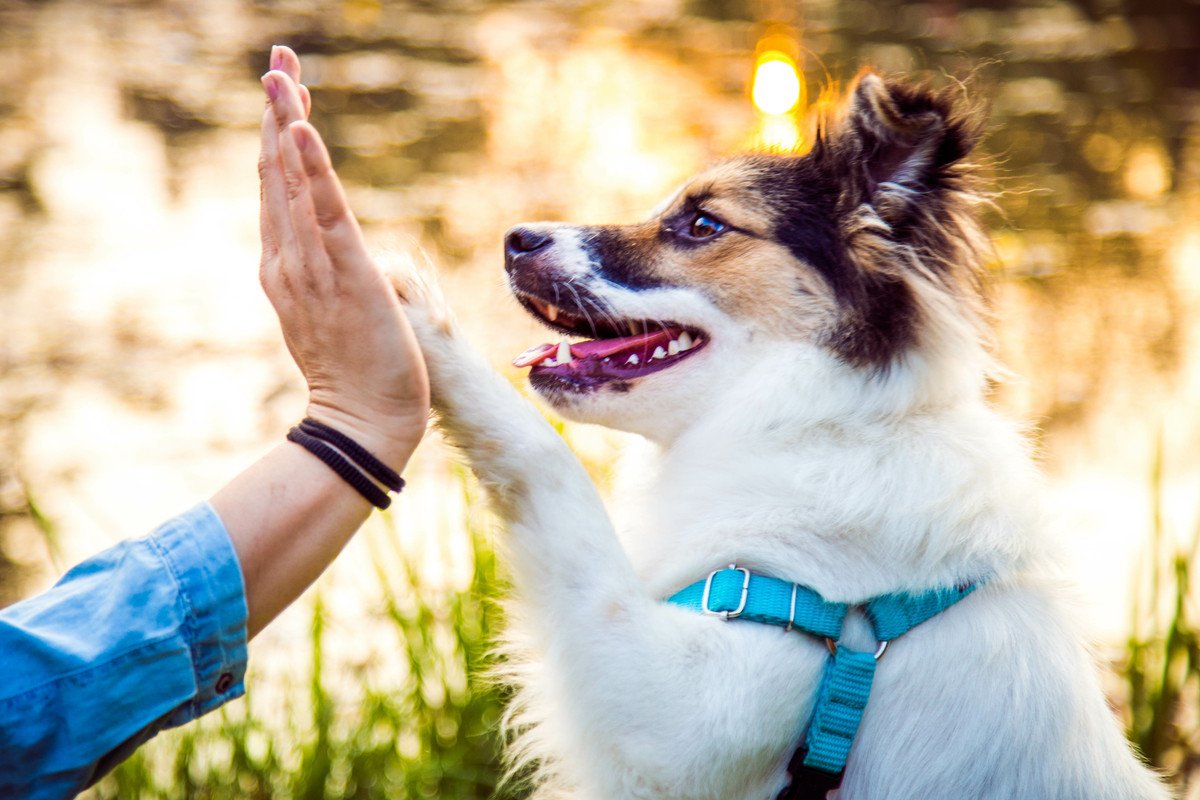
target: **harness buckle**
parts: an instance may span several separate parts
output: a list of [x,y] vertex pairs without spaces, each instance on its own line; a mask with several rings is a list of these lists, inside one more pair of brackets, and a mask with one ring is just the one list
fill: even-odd
[[709,574],[706,580],[701,601],[701,613],[708,615],[717,616],[726,621],[740,616],[745,609],[748,597],[748,588],[750,580],[750,571],[745,568],[738,567],[734,564],[730,564],[728,568],[743,573],[740,601],[736,609],[732,611],[717,611],[710,608],[709,603],[712,585],[715,576],[724,570],[715,570]]

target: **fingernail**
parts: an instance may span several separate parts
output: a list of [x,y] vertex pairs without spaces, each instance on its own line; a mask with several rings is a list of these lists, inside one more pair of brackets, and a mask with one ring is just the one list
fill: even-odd
[[272,102],[277,99],[279,92],[279,88],[275,76],[268,74],[262,77],[263,84],[269,98]]
[[282,60],[281,49],[279,45],[273,45],[270,54],[270,69],[275,70],[281,69]]

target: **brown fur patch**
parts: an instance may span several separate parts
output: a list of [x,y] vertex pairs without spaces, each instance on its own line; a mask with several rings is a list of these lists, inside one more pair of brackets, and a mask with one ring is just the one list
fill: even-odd
[[[697,287],[727,314],[755,324],[778,336],[808,336],[830,323],[835,310],[834,299],[827,285],[806,265],[799,261],[788,249],[771,238],[772,221],[769,212],[769,202],[757,183],[762,170],[754,161],[738,159],[719,164],[695,177],[660,215],[642,224],[608,229],[639,262],[641,272],[662,284]],[[683,247],[664,238],[662,228],[695,207],[730,225],[733,229],[709,242]]]

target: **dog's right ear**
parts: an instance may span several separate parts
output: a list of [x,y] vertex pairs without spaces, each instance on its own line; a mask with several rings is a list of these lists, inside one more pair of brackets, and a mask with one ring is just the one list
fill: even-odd
[[[963,299],[977,297],[979,231],[973,217],[972,169],[967,159],[982,133],[982,117],[969,106],[958,85],[936,90],[927,84],[887,81],[868,70],[855,79],[840,117],[826,122],[813,151],[814,161],[836,193],[840,242],[847,262],[823,270],[844,311],[839,323],[829,336],[830,347],[848,363],[885,370],[930,330],[930,317],[924,314],[919,298],[933,295],[927,279],[936,275],[938,292],[950,290]],[[967,299],[958,306],[969,310],[975,301]],[[914,271],[914,255],[924,268]],[[819,255],[809,262],[823,264]]]
[[911,199],[945,188],[957,188],[963,162],[979,139],[982,121],[947,90],[936,90],[927,85],[887,81],[870,71],[860,74],[854,83],[844,116],[828,134],[829,143],[840,156],[845,169],[858,177],[861,200],[876,207],[882,218],[891,223],[900,222]]

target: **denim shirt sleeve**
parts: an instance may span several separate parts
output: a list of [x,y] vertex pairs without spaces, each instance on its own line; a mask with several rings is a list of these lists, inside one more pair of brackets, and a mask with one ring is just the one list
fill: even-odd
[[74,567],[50,590],[0,611],[0,792],[0,797],[45,798],[73,797],[161,730],[185,723],[242,694],[246,659],[246,607],[241,569],[225,528],[211,507],[204,502],[140,539],[125,541]]

